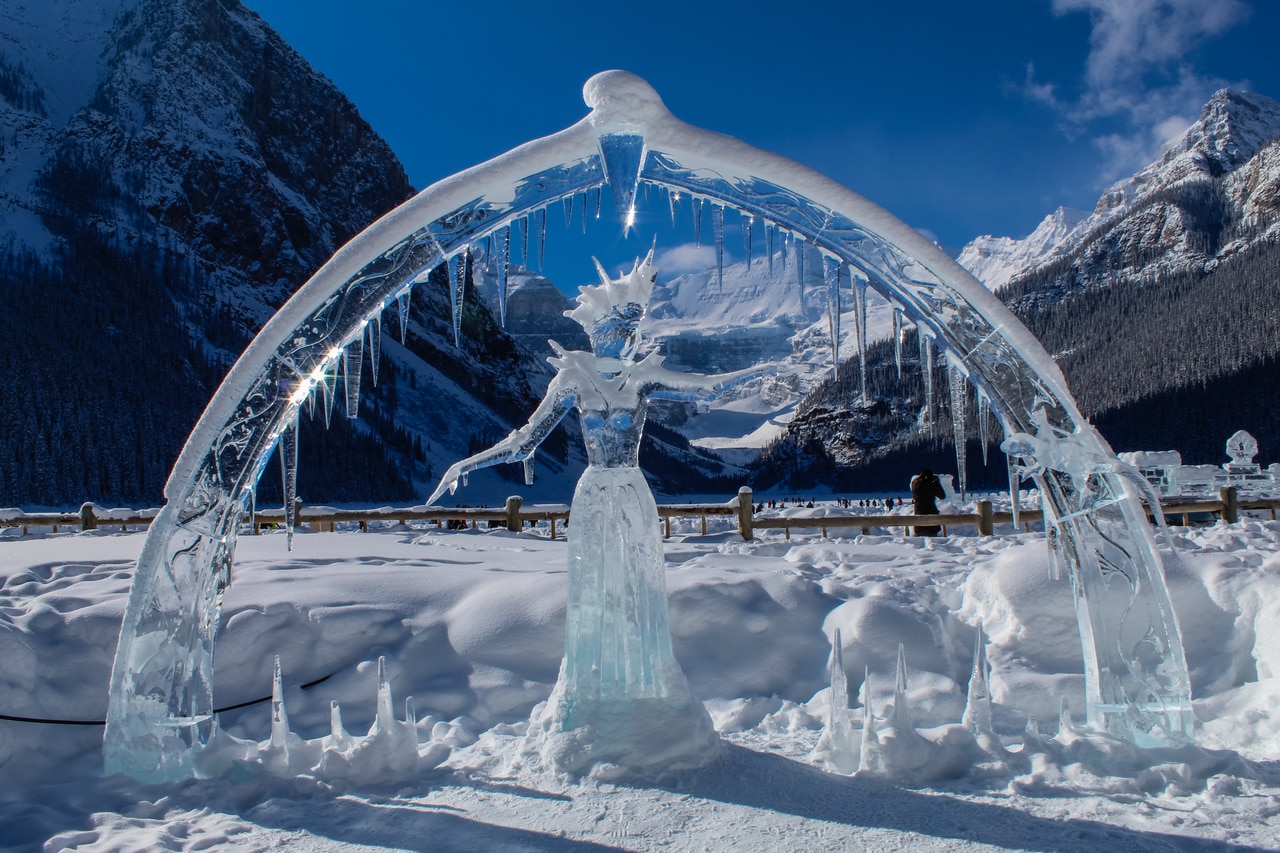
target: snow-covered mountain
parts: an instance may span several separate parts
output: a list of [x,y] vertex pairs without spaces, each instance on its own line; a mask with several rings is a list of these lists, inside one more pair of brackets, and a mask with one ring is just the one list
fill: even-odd
[[[83,499],[154,502],[183,439],[226,369],[272,312],[349,238],[412,193],[404,168],[348,100],[239,0],[45,0],[0,6],[0,290],[5,298],[2,397],[1,433],[22,438],[20,452],[0,463],[0,503],[77,503]],[[411,497],[429,491],[438,470],[465,453],[477,435],[501,436],[532,409],[539,365],[481,312],[465,317],[467,339],[454,346],[446,282],[438,277],[416,289],[407,346],[387,342],[378,386],[363,382],[362,418],[349,425],[339,412],[332,430],[303,421],[300,493],[328,500]],[[542,468],[549,489],[564,462],[552,454]]]
[[[1118,450],[1163,449],[1178,440],[1185,458],[1208,462],[1218,459],[1227,436],[1244,427],[1273,454],[1280,451],[1280,430],[1260,403],[1280,391],[1274,378],[1280,358],[1280,296],[1273,285],[1280,268],[1280,104],[1259,94],[1222,90],[1206,104],[1198,121],[1155,162],[1108,189],[1087,217],[1059,208],[1025,239],[982,237],[967,245],[958,259],[1013,307],[1060,364],[1080,406]],[[880,483],[900,489],[908,473],[925,464],[954,471],[950,448],[941,446],[950,429],[947,395],[934,391],[941,418],[924,432],[902,414],[922,407],[920,383],[882,383],[881,396],[866,405],[832,383],[819,388],[799,405],[786,433],[754,469],[763,486],[775,482]],[[974,446],[967,465],[971,478],[977,467]],[[987,470],[994,481],[1002,472]]]
[[1062,208],[1049,215],[1033,233],[1024,239],[982,236],[965,246],[957,260],[994,290],[1064,258],[1072,258],[1095,274],[1118,280],[1144,271],[1196,268],[1241,250],[1246,244],[1276,237],[1280,227],[1280,103],[1256,93],[1224,89],[1214,94],[1196,122],[1153,163],[1105,190],[1091,214],[1082,218]]
[[[766,257],[725,265],[722,284],[716,270],[678,276],[655,287],[643,329],[673,366],[703,373],[739,370],[765,364],[775,367],[778,375],[763,376],[738,385],[704,411],[689,407],[672,415],[681,433],[698,446],[715,451],[731,461],[747,463],[786,427],[801,399],[831,374],[833,358],[826,292],[819,255],[809,248],[803,265],[797,264],[794,248]],[[872,296],[868,306],[868,339],[873,341],[891,335],[892,315],[888,304]],[[841,361],[857,354],[853,305],[842,304],[839,355]],[[851,302],[846,284],[841,298]]]
[[1018,275],[1034,267],[1043,259],[1074,236],[1089,214],[1060,206],[1045,218],[1030,235],[1022,239],[986,235],[975,238],[962,249],[956,260],[992,291],[998,291]]

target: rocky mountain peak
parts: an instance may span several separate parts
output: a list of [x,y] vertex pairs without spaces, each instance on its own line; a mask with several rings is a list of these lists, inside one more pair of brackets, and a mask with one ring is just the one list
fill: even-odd
[[1102,195],[1095,209],[1095,215],[1111,216],[1128,208],[1153,192],[1194,178],[1217,178],[1239,169],[1280,134],[1280,104],[1268,97],[1251,92],[1223,89],[1215,93],[1203,108],[1200,116],[1178,140],[1169,145],[1158,160],[1130,177],[1114,184]]

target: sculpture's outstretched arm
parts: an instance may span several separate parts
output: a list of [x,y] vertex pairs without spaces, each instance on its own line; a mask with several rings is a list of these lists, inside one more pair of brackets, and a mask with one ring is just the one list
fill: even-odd
[[503,463],[529,459],[548,434],[556,427],[572,407],[576,394],[561,373],[551,381],[547,394],[526,425],[514,431],[490,448],[451,465],[426,503],[432,504],[447,490],[451,495],[456,489],[460,479],[465,477],[469,472]]
[[645,379],[643,396],[653,398],[692,401],[708,401],[714,399],[729,389],[757,376],[776,375],[777,369],[773,365],[750,367],[743,370],[709,375],[677,372],[658,365]]

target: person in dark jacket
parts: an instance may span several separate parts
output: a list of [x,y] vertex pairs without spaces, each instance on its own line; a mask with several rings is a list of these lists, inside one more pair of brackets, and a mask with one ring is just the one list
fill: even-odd
[[[937,499],[945,498],[945,493],[938,477],[929,469],[925,468],[921,473],[913,478],[910,485],[913,501],[915,515],[938,514]],[[940,526],[918,526],[913,529],[916,536],[938,536],[941,530]]]

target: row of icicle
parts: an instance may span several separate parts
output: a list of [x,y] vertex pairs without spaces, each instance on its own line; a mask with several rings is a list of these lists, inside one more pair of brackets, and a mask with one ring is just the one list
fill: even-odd
[[[500,324],[505,328],[514,229],[524,265],[532,269],[531,241],[537,253],[536,264],[540,269],[545,259],[547,208],[540,208],[486,236],[483,256],[495,275]],[[869,281],[847,264],[824,254],[822,259],[833,364],[838,377],[842,282],[852,291],[862,399],[867,401],[867,318]],[[372,381],[377,384],[382,334],[381,309],[364,322],[359,333],[344,346],[331,353],[331,359],[341,361],[347,417],[358,417],[361,379],[367,339]],[[968,382],[965,370],[948,355],[948,376],[957,470],[957,485],[962,498],[967,494],[966,447]],[[775,254],[786,271],[790,254],[802,292],[805,284],[805,257],[812,249],[804,238],[765,221],[765,256],[772,276]],[[296,519],[297,416],[295,412],[283,430],[279,444],[285,502],[285,523],[290,548]],[[467,281],[475,257],[469,245],[446,259],[455,346],[460,346],[462,317]],[[710,206],[718,287],[723,287],[725,205],[692,196],[692,220],[695,243],[701,245],[704,208]],[[931,430],[935,422],[933,377],[935,365],[934,346],[922,327],[916,326],[924,390],[918,425],[921,430]],[[315,396],[320,395],[326,426],[330,425],[337,380],[327,361],[314,372],[316,379],[305,395],[308,412],[314,417]],[[601,192],[599,188],[563,199],[566,228],[572,224],[576,209],[585,234],[588,219],[601,217]],[[901,306],[893,305],[894,356],[898,379],[902,379],[903,347],[907,333]],[[988,459],[990,402],[981,389],[977,389],[978,423],[984,466]],[[396,294],[401,343],[407,340],[412,281]],[[753,262],[754,216],[741,214],[742,235],[748,268]],[[1009,474],[1015,517],[1018,512],[1018,475],[1010,459]],[[674,227],[682,194],[668,190],[668,201]]]

